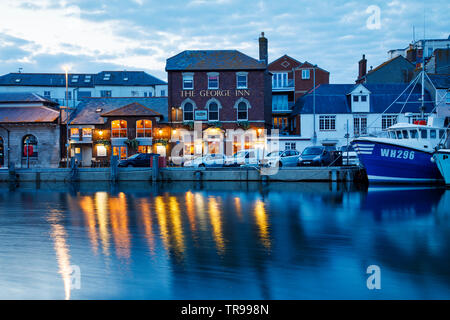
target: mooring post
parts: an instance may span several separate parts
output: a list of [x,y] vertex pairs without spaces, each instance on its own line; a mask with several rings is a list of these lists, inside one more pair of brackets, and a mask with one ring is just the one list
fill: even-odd
[[152,181],[154,182],[158,181],[159,171],[159,154],[154,154],[152,157]]
[[111,156],[110,167],[110,181],[115,182],[118,180],[118,157],[117,155],[113,155]]
[[72,182],[77,180],[78,178],[78,169],[76,161],[74,157],[71,157],[70,160],[70,165],[71,169],[70,173],[69,180],[72,181]]
[[17,179],[15,167],[15,163],[14,162],[10,162],[8,166],[9,177],[9,181],[12,182],[16,182]]

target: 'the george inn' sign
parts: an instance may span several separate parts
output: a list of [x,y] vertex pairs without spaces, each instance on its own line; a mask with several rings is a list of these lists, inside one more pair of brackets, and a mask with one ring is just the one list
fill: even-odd
[[230,96],[243,97],[250,96],[250,90],[246,89],[227,89],[223,90],[201,90],[197,91],[191,90],[182,90],[181,92],[181,96],[182,98],[189,97],[194,97],[198,96],[203,97],[232,97]]

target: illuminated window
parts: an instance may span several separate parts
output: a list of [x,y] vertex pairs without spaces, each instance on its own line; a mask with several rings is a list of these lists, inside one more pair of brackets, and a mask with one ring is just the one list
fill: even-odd
[[137,133],[137,137],[151,137],[152,135],[152,124],[151,120],[138,120],[136,123]]
[[125,146],[114,146],[113,149],[113,155],[119,157],[119,159],[126,159],[127,157],[127,147]]
[[71,138],[75,138],[75,139],[79,138],[79,128],[70,128],[70,136]]
[[112,128],[111,132],[112,138],[126,138],[127,136],[127,121],[123,120],[115,120],[111,122]]
[[82,136],[85,137],[92,137],[92,129],[90,128],[83,128],[82,131]]

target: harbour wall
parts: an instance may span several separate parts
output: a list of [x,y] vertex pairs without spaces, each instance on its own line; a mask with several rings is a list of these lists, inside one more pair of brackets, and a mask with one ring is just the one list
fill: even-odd
[[0,181],[15,181],[19,182],[34,181],[56,182],[87,181],[193,181],[285,181],[289,182],[300,181],[349,181],[360,180],[363,174],[360,168],[356,167],[287,167],[278,169],[269,169],[259,170],[256,168],[164,168],[154,171],[150,168],[117,168],[113,170],[110,168],[80,168],[75,171],[63,168],[53,169],[48,168],[16,169],[12,172],[6,169],[0,170]]

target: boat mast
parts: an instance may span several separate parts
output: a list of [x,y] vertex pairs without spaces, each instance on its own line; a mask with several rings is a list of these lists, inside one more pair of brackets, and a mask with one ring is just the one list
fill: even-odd
[[421,114],[421,119],[424,119],[424,113],[425,109],[424,100],[425,102],[424,95],[424,76],[425,74],[424,61],[422,61],[422,69],[421,92],[421,110],[420,108]]

